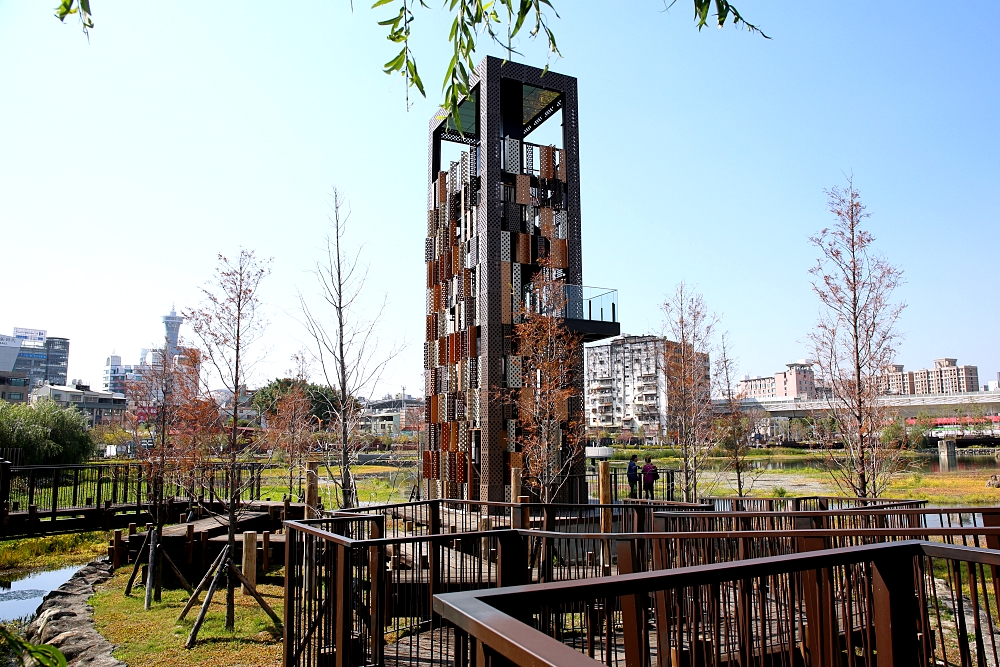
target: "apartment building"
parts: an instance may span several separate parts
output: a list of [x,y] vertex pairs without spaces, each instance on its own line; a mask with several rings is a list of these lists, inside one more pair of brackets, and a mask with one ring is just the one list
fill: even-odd
[[[589,428],[618,430],[623,429],[642,430],[648,439],[654,437],[667,422],[669,374],[665,371],[664,359],[676,343],[665,338],[649,335],[638,336],[622,335],[585,348],[585,423]],[[699,355],[703,359],[706,384],[710,378],[709,356]]]
[[811,362],[803,359],[785,365],[787,369],[767,376],[743,376],[739,384],[739,391],[745,397],[759,400],[796,398],[807,400],[818,398],[820,393]]
[[975,392],[980,391],[978,367],[966,365],[958,366],[956,358],[943,358],[934,360],[934,368],[906,372],[903,365],[894,365],[883,381],[883,393],[894,395],[925,395]]

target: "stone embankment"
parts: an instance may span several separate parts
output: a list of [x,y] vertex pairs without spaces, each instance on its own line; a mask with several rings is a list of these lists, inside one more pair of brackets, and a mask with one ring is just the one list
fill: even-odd
[[47,594],[38,609],[36,618],[29,624],[26,633],[27,640],[37,644],[46,643],[55,646],[66,656],[68,667],[127,667],[124,663],[111,656],[113,646],[95,630],[92,610],[87,601],[94,594],[95,586],[111,577],[111,564],[96,560],[85,566],[63,585]]

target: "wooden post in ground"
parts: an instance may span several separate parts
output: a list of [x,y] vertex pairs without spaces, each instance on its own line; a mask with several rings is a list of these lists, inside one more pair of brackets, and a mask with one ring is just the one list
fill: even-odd
[[305,501],[306,505],[305,512],[305,518],[310,519],[319,517],[318,507],[319,503],[318,483],[319,465],[319,461],[310,461],[307,465],[307,471],[306,496]]
[[157,544],[158,535],[156,530],[150,527],[149,530],[149,553],[148,566],[146,578],[146,585],[144,607],[145,611],[151,608],[155,576],[155,571]]
[[[244,579],[248,581],[255,586],[256,582],[256,561],[257,533],[254,531],[245,531],[243,534],[243,543],[242,572]],[[248,589],[245,585],[240,588],[243,595],[250,595]]]
[[270,546],[269,541],[270,535],[270,531],[264,531],[262,535],[262,572],[267,573],[270,568]]
[[116,570],[121,566],[122,542],[122,529],[115,529],[113,536],[113,554],[112,567]]
[[[604,460],[598,462],[598,480],[599,504],[603,506],[611,505],[611,490],[610,461]],[[606,576],[611,574],[612,557],[610,540],[605,540],[602,549],[602,573]],[[613,516],[611,507],[602,507],[600,511],[601,533],[611,533],[613,526]]]
[[510,491],[510,497],[512,502],[518,502],[517,499],[521,495],[522,477],[522,468],[511,468]]
[[193,591],[189,599],[177,620],[178,623],[183,620],[186,615],[197,602],[197,598],[199,594],[205,587],[208,583],[216,569],[224,562],[228,553],[228,544],[220,553],[213,562],[198,585]]
[[136,556],[134,567],[124,592],[124,596],[129,596],[131,592],[135,579],[141,567],[143,554],[145,553],[151,533],[147,532],[146,536]]
[[[194,645],[198,633],[206,615],[219,580],[220,576],[225,568],[225,564],[230,561],[227,559],[219,563],[214,576],[211,581],[205,600],[186,643],[185,647],[189,649]],[[227,546],[226,552],[229,550]]]

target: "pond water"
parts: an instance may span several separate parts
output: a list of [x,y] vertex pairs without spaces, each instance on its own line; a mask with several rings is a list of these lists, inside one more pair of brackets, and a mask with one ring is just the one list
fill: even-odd
[[71,578],[82,566],[74,565],[53,570],[34,572],[16,580],[8,580],[0,578],[0,622],[26,617],[33,616],[44,595],[60,586]]
[[[748,460],[753,469],[774,470],[794,470],[807,468],[820,469],[826,469],[826,458],[819,455],[789,459],[772,459],[764,458]],[[953,471],[995,471],[1000,470],[1000,462],[992,456],[958,456]],[[922,455],[911,458],[914,470],[925,473],[934,473],[941,472],[940,459],[935,455]],[[719,460],[710,460],[706,467],[712,470],[722,470],[728,468],[728,462]]]

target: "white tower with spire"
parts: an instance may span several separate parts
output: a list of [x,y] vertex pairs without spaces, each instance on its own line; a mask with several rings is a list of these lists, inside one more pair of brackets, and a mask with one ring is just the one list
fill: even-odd
[[166,352],[171,357],[175,356],[177,352],[179,337],[179,329],[184,320],[184,318],[176,314],[174,304],[173,304],[169,315],[162,316],[162,320],[165,326],[166,342],[167,347]]

